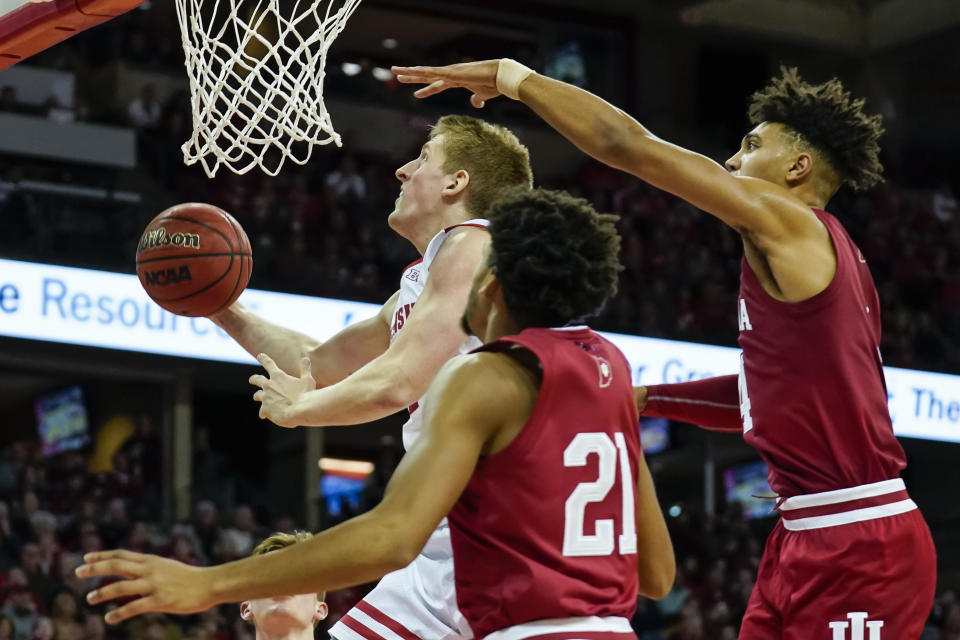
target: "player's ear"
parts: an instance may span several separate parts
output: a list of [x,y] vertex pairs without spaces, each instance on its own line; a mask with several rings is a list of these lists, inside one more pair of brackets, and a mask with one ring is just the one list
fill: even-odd
[[496,296],[501,294],[501,286],[494,271],[491,267],[484,276],[481,284],[479,288],[479,293],[488,299],[492,299]]
[[809,153],[801,152],[795,157],[793,162],[787,173],[786,180],[787,184],[791,186],[803,181],[809,177],[813,169],[814,162],[813,158]]
[[461,169],[454,173],[449,175],[443,189],[443,196],[456,196],[462,194],[469,185],[470,179],[469,173],[465,170]]
[[242,619],[249,622],[252,618],[252,612],[249,601],[243,601],[240,605],[240,614]]
[[323,601],[318,601],[316,607],[314,615],[314,621],[318,622],[323,620],[327,618],[328,612],[328,605]]

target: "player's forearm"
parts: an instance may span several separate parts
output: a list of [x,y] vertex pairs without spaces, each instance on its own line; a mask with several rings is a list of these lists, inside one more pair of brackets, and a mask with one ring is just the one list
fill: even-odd
[[605,164],[627,171],[634,172],[635,168],[627,153],[635,155],[641,152],[645,140],[652,136],[649,131],[629,115],[599,97],[577,87],[534,73],[529,76],[520,84],[519,98],[555,129],[585,153]]
[[406,529],[399,518],[384,515],[375,510],[323,532],[303,542],[278,551],[210,568],[208,578],[216,601],[220,603],[235,602],[283,595],[309,593],[338,589],[375,580],[390,572],[407,566],[419,550],[406,543]]
[[361,424],[384,418],[408,407],[417,401],[425,391],[412,383],[408,373],[401,367],[392,366],[389,360],[382,358],[374,361],[339,383],[304,394],[292,407],[293,417],[302,426],[333,426]]
[[210,319],[221,328],[243,348],[254,357],[262,353],[269,355],[284,372],[296,375],[300,368],[300,360],[319,345],[318,341],[301,333],[269,322],[238,303]]
[[[660,417],[693,424],[707,429],[735,433],[742,432],[742,425],[739,404],[738,380],[736,375],[727,375],[689,382],[646,386],[645,407],[638,406],[643,417]],[[639,401],[642,399],[638,393],[639,389],[634,389]]]
[[673,586],[676,572],[676,563],[674,551],[664,517],[657,498],[651,474],[645,460],[641,459],[638,469],[637,494],[637,535],[639,588],[641,595],[654,599],[660,599],[666,596]]

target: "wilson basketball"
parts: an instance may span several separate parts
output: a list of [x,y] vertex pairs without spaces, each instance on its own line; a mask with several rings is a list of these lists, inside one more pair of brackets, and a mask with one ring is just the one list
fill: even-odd
[[252,248],[243,229],[231,215],[212,205],[201,203],[185,203],[171,207],[160,214],[149,223],[139,242],[136,257],[137,274],[144,289],[157,304],[175,314],[186,316],[208,316],[223,310],[236,300],[248,284],[252,269]]

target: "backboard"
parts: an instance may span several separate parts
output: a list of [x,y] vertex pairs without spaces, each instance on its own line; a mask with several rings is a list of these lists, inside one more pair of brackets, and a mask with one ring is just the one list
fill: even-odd
[[82,31],[118,16],[141,4],[147,0],[49,0],[31,2],[27,0],[0,0],[0,70],[9,67]]

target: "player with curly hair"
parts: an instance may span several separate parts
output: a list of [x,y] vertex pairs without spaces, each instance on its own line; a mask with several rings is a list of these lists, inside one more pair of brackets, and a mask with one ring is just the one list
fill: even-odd
[[414,94],[423,98],[457,86],[470,90],[475,108],[502,94],[523,102],[587,154],[679,197],[720,219],[740,234],[744,248],[737,311],[742,354],[740,374],[680,384],[636,388],[638,411],[742,434],[768,464],[770,485],[779,495],[780,520],[770,536],[739,636],[743,640],[782,638],[918,638],[931,607],[936,581],[936,556],[929,530],[899,475],[907,462],[892,430],[880,352],[881,325],[878,295],[865,259],[837,219],[824,209],[841,185],[864,190],[881,180],[878,139],[883,132],[881,117],[864,113],[864,100],[853,98],[836,78],[822,84],[808,84],[790,67],[754,96],[748,113],[754,128],[743,137],[739,150],[723,165],[661,139],[624,112],[584,90],[540,75],[510,59],[434,67],[394,67],[400,82],[426,84]]
[[[614,345],[579,322],[597,312],[616,289],[620,266],[614,216],[598,214],[583,200],[551,191],[521,189],[507,194],[490,208],[490,237],[473,277],[463,324],[485,344],[472,353],[453,358],[440,371],[425,397],[423,428],[392,477],[381,503],[369,512],[282,550],[216,567],[196,568],[158,557],[123,551],[88,553],[80,577],[119,573],[124,579],[88,594],[90,604],[140,595],[106,616],[111,624],[148,611],[191,613],[218,603],[290,593],[312,593],[370,581],[410,563],[424,547],[438,523],[448,514],[454,583],[443,597],[452,599],[469,626],[466,638],[636,640],[629,623],[639,595],[660,599],[669,591],[676,573],[672,545],[640,447],[629,362]],[[407,629],[360,606],[345,616],[347,628],[365,630],[382,638],[418,638]],[[267,368],[272,378],[281,369]]]

